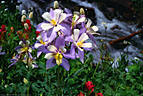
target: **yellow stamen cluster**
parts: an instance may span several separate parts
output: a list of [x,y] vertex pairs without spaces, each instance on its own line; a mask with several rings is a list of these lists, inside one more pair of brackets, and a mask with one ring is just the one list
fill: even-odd
[[56,62],[59,66],[62,62],[62,58],[63,58],[62,54],[60,54],[59,52],[55,54],[54,58],[56,59]]
[[28,51],[28,47],[23,47],[25,48],[21,48],[21,52],[25,52]]
[[55,26],[56,24],[57,26],[57,22],[56,21],[52,19],[50,23]]
[[40,40],[40,43],[44,45],[46,45],[46,43],[42,40]]
[[77,43],[77,44],[80,48],[83,44],[83,42],[82,41],[78,42]]

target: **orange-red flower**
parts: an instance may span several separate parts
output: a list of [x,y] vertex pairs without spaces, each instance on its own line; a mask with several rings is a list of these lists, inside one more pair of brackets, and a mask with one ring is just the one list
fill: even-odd
[[2,25],[0,31],[0,40],[5,38],[4,35],[5,37],[6,29],[6,25]]
[[92,91],[90,92],[91,94],[94,90],[95,85],[92,85],[94,84],[90,81],[89,81],[85,83],[85,85],[88,90],[88,91]]
[[85,96],[81,91],[77,96]]
[[36,31],[35,34],[36,32],[36,37],[38,37],[40,33],[40,31]]
[[103,94],[101,93],[97,93],[96,92],[97,96],[103,96]]

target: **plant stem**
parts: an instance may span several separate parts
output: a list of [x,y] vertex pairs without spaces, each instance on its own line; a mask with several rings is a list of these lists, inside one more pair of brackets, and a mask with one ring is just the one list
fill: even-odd
[[29,87],[27,87],[27,96],[29,96]]
[[98,63],[95,70],[93,74],[93,78],[94,77],[100,64],[101,63]]

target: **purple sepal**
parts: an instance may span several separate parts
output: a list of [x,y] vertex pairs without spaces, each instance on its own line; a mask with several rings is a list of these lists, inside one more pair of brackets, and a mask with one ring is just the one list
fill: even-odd
[[68,60],[67,60],[63,58],[62,61],[61,65],[65,70],[69,71],[70,67]]
[[46,61],[46,69],[48,69],[54,67],[56,64],[53,63],[54,58],[52,58]]

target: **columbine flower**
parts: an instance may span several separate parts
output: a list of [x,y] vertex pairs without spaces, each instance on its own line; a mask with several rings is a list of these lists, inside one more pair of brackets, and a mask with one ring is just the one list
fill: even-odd
[[90,81],[89,81],[85,83],[85,85],[89,92],[90,91],[91,91],[90,94],[94,91],[95,84],[94,86],[93,83]]
[[94,34],[99,35],[101,34],[95,32],[99,31],[98,30],[98,27],[96,26],[91,26],[92,22],[89,18],[86,25],[82,24],[85,25],[81,27],[83,27],[82,30],[82,31],[86,33],[93,42],[94,44],[94,46],[96,46],[96,42],[94,36],[93,37]]
[[27,65],[33,68],[38,68],[38,67],[35,60],[36,58],[31,57],[33,56],[27,57],[25,56],[23,60],[22,60],[25,64],[29,64]]
[[93,34],[97,34],[100,35],[97,33],[95,33],[99,30],[97,26],[91,26],[92,22],[89,18],[88,21],[86,25],[85,24],[86,32],[86,33]]
[[19,54],[15,55],[15,53],[10,61],[11,63],[13,63],[8,66],[10,67],[16,64],[20,58],[21,56]]
[[72,19],[72,28],[76,27],[74,26],[80,23],[85,22],[85,19],[86,21],[85,15],[80,15],[80,16],[76,14],[75,13]]
[[1,52],[2,50],[2,46],[0,46],[0,55],[4,55],[5,53],[6,52]]
[[70,66],[68,62],[64,57],[63,55],[66,51],[66,49],[64,47],[64,40],[62,40],[62,37],[59,37],[56,41],[55,46],[53,45],[49,45],[48,47],[48,51],[49,51],[45,56],[46,59],[48,59],[46,63],[46,65],[47,69],[48,69],[56,65],[57,64],[58,65],[62,65],[60,66],[64,67],[68,72],[70,68]]
[[66,28],[61,25],[60,24],[66,19],[68,15],[62,12],[64,11],[60,9],[54,9],[56,10],[51,9],[50,12],[46,12],[41,16],[47,21],[49,22],[47,23],[43,23],[41,24],[41,28],[45,31],[50,31],[48,30],[52,28],[53,29],[49,38],[50,38],[49,41],[50,42],[54,40],[52,39],[55,39],[57,35],[56,31],[57,32],[61,30],[66,30],[64,29]]
[[[51,53],[47,53],[45,56],[46,59],[48,59],[46,63],[46,68],[48,69],[55,66],[57,64],[58,65],[62,65],[60,66],[64,67],[68,72],[70,68],[70,66],[67,60],[64,58],[62,52],[63,54],[63,50],[61,49],[58,50],[54,45],[50,45],[49,47],[48,45],[48,49],[50,52]],[[55,59],[56,63],[55,65],[54,61]]]
[[85,50],[91,48],[92,48],[92,43],[85,43],[85,41],[89,39],[88,35],[85,33],[81,33],[80,35],[80,30],[78,29],[74,29],[74,31],[73,35],[66,38],[64,39],[67,41],[73,42],[72,46],[71,44],[73,52],[76,52],[74,51],[75,49],[74,45],[75,46],[78,48],[78,55],[82,63],[84,60],[84,50],[83,49],[85,49]]
[[42,37],[41,36],[40,34],[37,38],[38,41],[37,41],[34,46],[37,50],[38,49],[37,57],[39,57],[44,50],[45,48],[46,45],[47,47],[48,41],[44,41]]
[[27,40],[27,41],[22,40],[24,41],[20,41],[19,44],[21,46],[16,47],[15,49],[17,50],[18,54],[27,53],[29,53],[26,55],[32,55],[30,53],[32,52],[32,48],[28,45],[31,43]]

